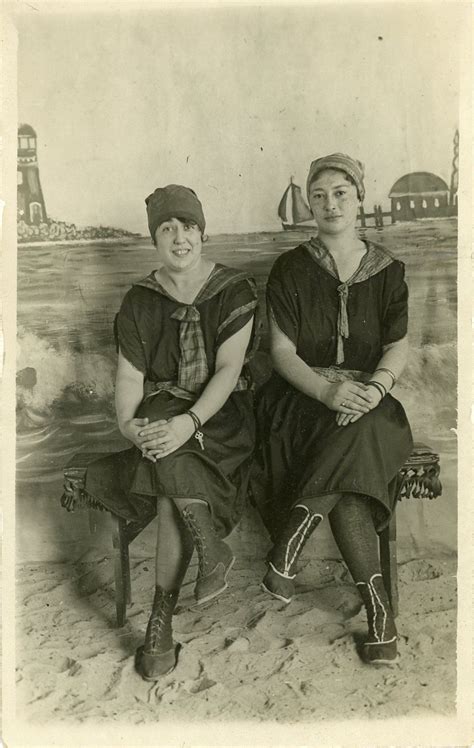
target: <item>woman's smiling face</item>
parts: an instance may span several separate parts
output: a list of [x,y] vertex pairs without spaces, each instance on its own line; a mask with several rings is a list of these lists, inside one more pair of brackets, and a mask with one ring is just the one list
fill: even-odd
[[328,169],[319,173],[310,185],[308,197],[311,209],[321,234],[337,235],[355,227],[358,213],[359,201],[356,186],[350,181],[344,172],[332,169]]
[[159,258],[167,269],[177,272],[190,270],[197,266],[201,258],[202,244],[202,236],[200,228],[196,223],[173,217],[159,225],[155,233],[155,244]]

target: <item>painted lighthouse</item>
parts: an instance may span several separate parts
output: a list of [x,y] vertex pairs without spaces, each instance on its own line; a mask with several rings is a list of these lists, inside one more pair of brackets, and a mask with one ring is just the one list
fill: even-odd
[[37,225],[47,220],[45,204],[40,181],[37,154],[37,139],[35,130],[28,124],[21,124],[18,129],[17,179],[17,200],[18,218],[30,225]]

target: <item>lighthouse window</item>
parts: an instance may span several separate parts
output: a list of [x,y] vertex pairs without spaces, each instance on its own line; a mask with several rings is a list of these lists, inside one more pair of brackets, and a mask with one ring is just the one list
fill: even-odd
[[414,200],[410,200],[410,208],[413,209],[415,208],[415,204]]
[[396,210],[399,211],[401,210],[401,203],[398,201],[397,200],[396,206]]
[[36,202],[32,202],[29,207],[30,213],[30,219],[31,223],[39,224],[42,221],[43,217],[42,207],[40,203]]
[[20,144],[20,149],[28,149],[28,144],[29,138],[27,137],[21,137],[19,138]]
[[425,210],[427,207],[427,202],[424,198],[422,201],[422,206]]
[[23,183],[23,173],[20,171],[18,171],[17,174],[17,185],[22,185]]
[[437,207],[437,209],[440,205],[439,199],[437,198],[435,198],[434,203],[435,207]]
[[29,137],[28,140],[28,147],[31,149],[35,149],[36,147],[36,139],[33,137]]

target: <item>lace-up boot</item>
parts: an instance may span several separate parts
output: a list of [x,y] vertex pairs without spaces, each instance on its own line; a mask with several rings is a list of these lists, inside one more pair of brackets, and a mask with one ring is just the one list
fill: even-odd
[[294,593],[294,583],[296,563],[306,542],[314,530],[323,518],[321,514],[312,513],[305,505],[295,505],[290,514],[288,524],[268,556],[269,568],[262,583],[263,589],[286,603],[290,602]]
[[367,612],[368,626],[368,640],[363,644],[361,654],[364,661],[370,664],[392,664],[397,658],[397,632],[393,615],[381,574],[377,573],[372,576],[368,582],[358,582],[357,586]]
[[202,604],[211,600],[227,589],[227,576],[235,561],[232,551],[226,543],[219,538],[215,530],[210,512],[207,505],[194,502],[185,507],[181,512],[181,516],[192,536],[198,554],[199,570],[194,592],[195,598],[198,604]]
[[156,587],[151,615],[147,627],[144,645],[138,648],[136,654],[135,666],[138,673],[146,680],[153,681],[173,670],[176,664],[177,656],[177,647],[172,638],[172,617],[178,597],[179,591],[166,592],[160,586]]

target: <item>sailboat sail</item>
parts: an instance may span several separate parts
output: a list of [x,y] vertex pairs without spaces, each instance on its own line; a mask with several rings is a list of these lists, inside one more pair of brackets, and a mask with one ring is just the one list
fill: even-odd
[[[283,222],[287,223],[291,222],[289,218],[291,214],[291,205],[292,201],[291,192],[292,184],[290,184],[285,191],[278,207],[278,215]],[[290,200],[290,206],[287,205]]]
[[293,183],[292,179],[289,184],[283,195],[278,207],[278,215],[284,224],[295,225],[302,222],[310,220],[314,218],[301,193],[301,188]]

